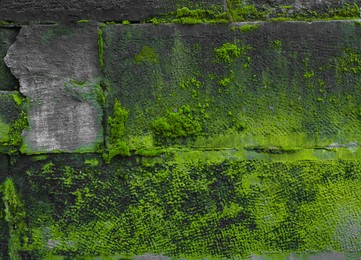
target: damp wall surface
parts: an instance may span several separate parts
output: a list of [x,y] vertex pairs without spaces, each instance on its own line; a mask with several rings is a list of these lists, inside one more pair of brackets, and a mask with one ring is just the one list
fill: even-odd
[[110,0],[103,1],[89,0],[80,0],[58,1],[54,0],[28,1],[23,1],[3,0],[0,9],[0,17],[5,20],[20,22],[39,21],[57,22],[59,21],[64,22],[79,21],[77,20],[88,19],[98,21],[121,21],[123,20],[138,21],[174,11],[178,8],[184,6],[206,8],[211,6],[213,7],[224,8],[224,0],[203,0],[199,1],[191,0]]
[[[299,3],[279,2],[259,3],[235,1],[156,1],[50,2],[38,3],[5,1],[0,8],[0,102],[0,256],[4,259],[66,259],[70,258],[137,259],[354,259],[360,258],[361,212],[360,202],[361,166],[360,156],[361,105],[361,22],[355,14],[357,3],[319,2],[316,6],[303,1],[302,8],[311,16],[292,16],[292,12],[300,9]],[[290,10],[273,20],[272,14],[277,8]]]

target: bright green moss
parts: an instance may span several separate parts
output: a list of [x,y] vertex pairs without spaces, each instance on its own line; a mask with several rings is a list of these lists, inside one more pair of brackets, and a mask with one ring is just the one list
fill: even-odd
[[152,125],[154,133],[158,136],[165,138],[171,138],[188,137],[198,135],[202,130],[201,124],[199,122],[193,115],[193,111],[189,105],[185,105],[171,112],[168,112],[167,116],[159,118],[154,121]]
[[175,23],[180,23],[186,25],[190,25],[204,23],[226,23],[230,21],[230,17],[229,17],[228,13],[222,13],[216,14],[214,11],[210,10],[199,9],[191,10],[186,7],[182,7],[184,8],[178,9],[175,13],[175,17],[177,17],[171,21]]
[[20,106],[24,100],[24,98],[19,94],[21,93],[17,92],[13,94],[12,95],[14,100],[16,104],[16,105]]
[[233,160],[225,151],[221,157],[214,158],[214,150],[207,153],[192,151],[188,158],[177,162],[165,159],[160,163],[144,165],[124,162],[118,166],[102,168],[83,168],[60,165],[63,163],[47,163],[39,170],[28,168],[26,175],[33,183],[23,188],[30,194],[52,195],[56,201],[56,207],[49,207],[54,210],[39,222],[36,210],[44,203],[43,199],[35,200],[28,210],[31,237],[26,251],[36,258],[41,254],[62,255],[70,252],[74,255],[115,255],[126,254],[137,255],[160,252],[164,255],[174,258],[201,259],[227,259],[232,258],[249,259],[253,254],[328,251],[343,252],[360,246],[358,227],[360,223],[361,209],[358,202],[361,168],[360,161],[314,161],[272,162],[265,160]]
[[246,21],[261,20],[265,20],[266,16],[267,16],[267,12],[257,10],[257,8],[253,5],[244,5],[232,9],[231,12],[233,19],[233,21]]
[[165,19],[153,18],[149,20],[150,23],[154,25],[163,24],[161,23],[165,23],[168,21]]
[[[252,50],[252,46],[248,45],[232,43],[224,43],[221,47],[217,48],[214,49],[214,50],[216,57],[216,62],[219,63],[223,63],[228,64],[232,63],[235,59],[245,55],[248,51]],[[248,57],[248,62],[250,61],[250,57]]]
[[241,53],[241,49],[235,44],[231,43],[226,43],[221,46],[222,47],[217,48],[214,50],[216,55],[216,60],[218,63],[222,62],[227,63],[231,63],[234,59],[239,57]]
[[122,107],[120,102],[117,99],[114,104],[113,115],[108,117],[109,135],[106,141],[106,149],[103,155],[104,160],[109,164],[113,157],[118,155],[125,156],[129,156],[130,154],[129,148],[125,141],[125,123],[128,118],[129,113],[126,109]]
[[8,252],[10,259],[21,259],[19,252],[23,246],[25,248],[28,242],[28,237],[26,236],[27,228],[25,221],[26,214],[23,203],[20,198],[19,193],[16,191],[14,183],[12,179],[8,178],[2,185],[3,200],[5,207],[5,219],[9,226],[9,243]]
[[98,166],[99,162],[96,158],[92,158],[94,159],[89,159],[85,160],[85,161],[84,163],[93,167]]
[[239,27],[240,32],[244,33],[252,31],[258,28],[259,26],[260,28],[260,24],[246,24]]

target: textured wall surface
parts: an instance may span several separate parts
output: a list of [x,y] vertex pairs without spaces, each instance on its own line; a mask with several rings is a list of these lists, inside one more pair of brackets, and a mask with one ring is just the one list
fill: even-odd
[[[150,25],[126,26],[107,26],[103,28],[105,45],[104,64],[104,73],[110,85],[109,104],[112,111],[112,98],[118,98],[130,114],[126,123],[130,145],[135,149],[141,148],[144,135],[149,135],[153,142],[148,148],[152,149],[158,145],[173,145],[203,149],[238,149],[246,156],[273,148],[275,153],[303,153],[308,149],[311,157],[324,148],[324,155],[335,157],[338,153],[327,153],[328,148],[359,149],[360,123],[358,111],[360,39],[361,28],[356,22],[310,23],[285,22],[281,23],[267,23],[219,25],[201,25],[192,27],[168,25],[155,27]],[[249,32],[241,31],[248,26],[253,27]],[[181,112],[187,106],[190,112]]]
[[9,0],[2,0],[0,10],[0,20],[6,20],[19,22],[38,21],[59,21],[63,22],[76,21],[83,19],[89,19],[99,21],[117,21],[126,20],[137,21],[149,18],[158,15],[162,15],[169,12],[174,11],[179,7],[185,6],[194,7],[208,7],[214,5],[223,8],[223,0],[215,0],[189,1],[183,0],[179,1],[171,0],[106,0],[102,1],[90,0],[71,0],[67,1],[51,0],[32,1],[26,0],[17,1]]
[[[26,23],[30,21],[37,22],[75,22],[79,20],[88,19],[98,21],[121,21],[125,20],[134,21],[140,21],[174,12],[179,8],[186,7],[193,9],[204,9],[213,10],[219,12],[241,6],[251,6],[255,5],[258,9],[264,11],[268,9],[281,12],[290,10],[311,12],[325,10],[330,8],[341,7],[348,3],[352,5],[356,3],[360,4],[360,0],[350,0],[346,1],[334,0],[322,0],[318,1],[308,0],[304,1],[296,0],[251,0],[247,1],[231,0],[228,1],[224,0],[129,0],[106,0],[102,1],[90,0],[40,0],[35,2],[28,0],[15,1],[11,0],[2,0],[0,8],[0,20]],[[247,15],[252,9],[248,8],[243,11],[241,15]]]
[[[292,259],[359,259],[361,255],[361,160],[361,30],[358,6],[334,1],[202,1],[22,1],[3,0],[0,6],[0,21],[0,36],[0,259]],[[76,22],[81,19],[96,20]],[[47,20],[58,22],[50,25]]]
[[5,61],[15,77],[19,78],[20,86],[20,91],[29,101],[29,128],[25,135],[25,144],[23,148],[23,152],[70,151],[76,150],[93,151],[98,142],[102,140],[102,111],[99,101],[102,90],[98,83],[100,74],[97,39],[97,26],[66,27],[48,26],[23,26],[17,38],[16,43],[9,48]]

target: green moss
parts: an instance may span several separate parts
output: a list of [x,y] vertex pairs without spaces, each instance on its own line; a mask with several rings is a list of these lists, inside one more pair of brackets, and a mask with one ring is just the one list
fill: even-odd
[[280,51],[282,48],[282,41],[280,40],[277,40],[273,41],[273,46],[276,50]]
[[352,5],[345,3],[343,6],[330,8],[324,11],[319,11],[317,12],[313,10],[309,10],[298,12],[294,12],[288,13],[284,11],[280,13],[276,13],[272,14],[271,18],[267,19],[270,21],[280,22],[285,21],[303,21],[326,20],[335,20],[354,19],[358,19],[360,16],[360,10],[356,2]]
[[131,23],[129,22],[131,21],[126,20],[122,21],[122,23],[123,25],[127,25]]
[[357,3],[355,1],[353,5],[346,3],[341,7],[331,8],[327,10],[327,14],[324,16],[327,16],[335,19],[342,18],[360,18],[360,9]]
[[265,20],[267,16],[267,12],[263,11],[259,11],[254,5],[240,5],[236,7],[231,9],[230,9],[233,19],[233,21],[246,21],[261,20]]
[[164,160],[156,164],[126,163],[108,168],[84,168],[65,166],[60,163],[46,163],[40,170],[28,169],[27,174],[34,186],[23,187],[32,197],[35,190],[42,196],[52,196],[56,202],[53,215],[46,215],[54,221],[37,222],[39,206],[44,203],[43,199],[35,200],[28,209],[33,218],[29,219],[31,239],[27,251],[38,259],[39,250],[44,254],[81,256],[98,255],[119,255],[119,252],[140,255],[149,252],[159,252],[172,258],[203,259],[226,259],[233,258],[248,259],[252,255],[267,252],[271,255],[292,252],[318,252],[329,251],[344,252],[360,245],[358,228],[360,224],[361,208],[359,204],[361,166],[360,161],[314,161],[272,162],[265,160],[234,160],[231,151],[208,152],[192,150],[187,156],[184,152],[175,153],[177,162]]
[[[191,9],[184,7],[180,8],[175,12],[167,14],[160,18],[158,17],[147,20],[155,25],[162,23],[180,23],[185,25],[189,25],[205,23],[225,23],[241,21],[272,21],[276,22],[287,21],[296,21],[331,20],[356,19],[360,17],[360,11],[356,2],[352,5],[346,3],[341,6],[329,8],[325,10],[313,11],[315,10],[298,10],[292,6],[281,6],[277,9],[257,6],[242,1],[234,0],[226,0],[227,4],[227,12],[216,11],[209,9],[199,9],[201,8]],[[247,32],[256,28],[244,28],[242,32]]]
[[134,153],[137,155],[149,157],[154,157],[158,156],[167,152],[167,150],[165,149],[142,149],[138,150]]
[[216,48],[214,49],[216,56],[216,60],[218,63],[222,62],[226,63],[230,63],[233,62],[234,58],[238,58],[239,57],[241,53],[241,49],[235,44],[231,43],[226,43],[221,46],[222,47]]
[[99,28],[98,31],[98,46],[99,56],[99,60],[100,68],[103,69],[104,67],[104,57],[103,59],[104,53],[104,48],[103,35],[102,28]]
[[69,80],[69,81],[65,83],[64,89],[65,93],[70,94],[73,98],[77,99],[82,102],[87,102],[92,103],[95,107],[98,106],[104,107],[105,105],[105,95],[100,83],[99,84],[100,79],[96,79],[92,81],[88,81],[78,82],[72,79]]
[[93,167],[97,166],[99,165],[99,161],[95,158],[91,159],[84,160],[86,161],[84,163]]
[[216,62],[219,63],[224,63],[228,64],[232,63],[235,59],[241,57],[239,56],[244,55],[253,48],[249,45],[242,45],[238,46],[237,44],[233,43],[224,43],[221,47],[213,49],[216,55]]
[[313,70],[309,71],[306,71],[303,76],[305,79],[309,79],[315,76],[315,74]]
[[42,161],[47,159],[48,157],[48,155],[36,155],[38,156],[34,156],[31,158],[35,161]]
[[189,105],[185,105],[171,112],[168,112],[165,117],[161,117],[155,120],[152,125],[155,135],[160,136],[163,138],[174,138],[195,136],[199,134],[202,130],[201,124],[198,119],[193,116],[193,111]]
[[338,66],[337,68],[339,73],[347,73],[351,72],[352,73],[357,74],[361,72],[361,53],[357,52],[357,51],[350,48],[346,48],[343,53],[344,53],[344,55],[338,59]]
[[166,20],[164,19],[153,18],[148,21],[154,25],[163,24],[161,23],[166,23]]
[[240,32],[244,33],[252,31],[258,28],[259,26],[260,28],[260,24],[246,24],[239,27]]
[[3,200],[5,207],[5,219],[9,226],[9,244],[8,253],[11,260],[16,259],[21,259],[19,252],[22,247],[26,247],[27,242],[28,244],[28,239],[26,235],[27,230],[27,226],[25,222],[26,213],[23,204],[17,191],[16,191],[14,183],[12,179],[9,178],[2,184]]
[[25,99],[19,92],[15,92],[17,93],[13,93],[12,95],[15,102],[17,106],[20,106],[22,104]]
[[22,111],[18,119],[14,120],[11,124],[11,128],[9,132],[9,140],[8,145],[15,147],[17,147],[11,150],[11,153],[16,152],[18,147],[21,145],[23,140],[22,135],[23,131],[29,128],[28,120],[26,112]]
[[106,141],[106,149],[103,155],[104,160],[109,164],[112,158],[118,155],[125,156],[129,156],[130,154],[129,148],[125,141],[125,123],[128,118],[129,113],[126,109],[122,107],[120,102],[117,99],[114,104],[113,115],[108,117],[109,134]]
[[191,10],[186,7],[177,10],[175,13],[176,18],[171,21],[175,23],[180,23],[186,25],[190,25],[204,23],[228,23],[230,18],[228,14],[229,13],[221,13],[217,14],[213,11],[209,10],[199,9]]
[[78,20],[77,23],[89,23],[90,21],[91,20],[81,19],[83,20]]
[[135,61],[135,62],[139,63],[143,61],[151,62],[155,64],[157,64],[159,61],[159,56],[151,47],[147,46],[143,46],[141,52],[134,57]]
[[231,82],[231,78],[223,78],[225,79],[221,79],[219,82],[220,85],[224,87],[227,87]]

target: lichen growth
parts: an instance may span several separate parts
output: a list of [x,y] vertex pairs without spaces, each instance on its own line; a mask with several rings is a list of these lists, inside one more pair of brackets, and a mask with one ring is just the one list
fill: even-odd
[[143,46],[141,52],[134,57],[135,61],[135,62],[139,63],[143,61],[151,62],[155,64],[157,64],[159,61],[159,56],[151,47],[147,46]]

